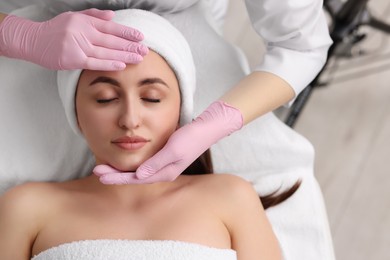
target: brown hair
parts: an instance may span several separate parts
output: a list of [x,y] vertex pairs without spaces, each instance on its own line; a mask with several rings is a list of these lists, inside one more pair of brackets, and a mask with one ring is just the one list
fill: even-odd
[[[293,195],[297,191],[301,184],[301,180],[297,180],[289,189],[279,192],[279,189],[267,195],[259,196],[260,199],[265,210],[266,209],[275,206],[283,202]],[[188,167],[183,173],[185,175],[190,175],[209,174],[213,173],[213,167],[212,163],[210,150],[206,150],[203,154]]]

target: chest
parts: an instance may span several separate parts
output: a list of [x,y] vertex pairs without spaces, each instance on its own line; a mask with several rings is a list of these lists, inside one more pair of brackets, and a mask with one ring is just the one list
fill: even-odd
[[147,240],[177,240],[203,244],[216,247],[230,247],[230,235],[223,222],[218,216],[214,209],[201,201],[172,198],[163,200],[149,201],[144,203],[124,204],[123,205],[109,201],[101,203],[87,203],[80,199],[72,203],[66,203],[59,212],[49,218],[39,233],[33,247],[32,251],[36,253],[57,245],[69,242],[83,240],[108,239]]

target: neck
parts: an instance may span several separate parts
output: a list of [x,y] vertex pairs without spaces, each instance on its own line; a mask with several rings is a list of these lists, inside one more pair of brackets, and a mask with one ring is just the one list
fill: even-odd
[[160,197],[164,194],[177,187],[180,178],[173,182],[161,182],[150,184],[136,184],[114,185],[109,185],[103,184],[99,181],[99,177],[94,174],[92,174],[86,178],[85,177],[85,181],[92,191],[101,195],[108,199],[113,199],[125,202],[131,200],[145,200]]

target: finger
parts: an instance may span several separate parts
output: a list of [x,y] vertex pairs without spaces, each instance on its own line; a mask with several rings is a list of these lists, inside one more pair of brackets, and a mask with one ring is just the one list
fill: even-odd
[[136,175],[138,179],[144,179],[149,178],[154,175],[164,171],[165,172],[168,168],[168,171],[172,167],[179,164],[178,163],[179,161],[175,159],[175,160],[171,157],[169,152],[167,153],[164,148],[161,150],[152,157],[146,161],[139,167],[138,168],[136,172]]
[[87,15],[92,16],[96,18],[108,21],[113,20],[111,19],[115,16],[115,12],[111,10],[101,10],[94,8],[89,9],[78,12]]
[[153,161],[149,162],[150,161],[146,161],[136,170],[136,174],[137,178],[141,180],[146,179],[156,174],[158,171],[160,167],[156,167],[156,164],[153,168]]
[[90,42],[95,46],[99,46],[104,48],[135,53],[136,53],[143,56],[147,54],[149,50],[146,46],[140,43],[132,41],[127,40],[116,36],[105,34],[97,36]]
[[177,165],[172,164],[165,167],[165,168],[159,171],[153,175],[143,180],[141,180],[145,183],[150,183],[148,184],[159,182],[169,182],[173,181],[181,174],[183,170],[181,170],[179,166],[178,168]]
[[102,165],[98,165],[93,169],[93,173],[98,176],[100,176],[106,174],[118,173],[120,172],[116,169],[108,165],[100,164]]
[[85,55],[89,57],[89,58],[93,58],[103,60],[119,61],[128,64],[137,64],[143,60],[143,56],[136,53],[129,52],[116,50],[112,50],[97,46],[92,47],[92,48],[85,51]]
[[109,185],[121,185],[130,184],[134,183],[137,179],[135,175],[135,173],[112,173],[110,174],[105,174],[101,176],[100,175],[99,181],[104,184]]
[[135,180],[136,183],[141,184],[150,184],[160,182],[171,182],[175,180],[184,170],[182,167],[175,164],[170,164],[172,165],[169,165],[157,172],[153,175],[145,179],[139,179]]
[[83,67],[83,69],[93,70],[106,71],[114,71],[123,70],[125,67],[126,69],[126,63],[118,61],[108,60],[104,60],[88,57],[90,58],[87,58]]
[[110,21],[96,21],[95,23],[95,27],[100,31],[104,33],[113,35],[126,39],[133,41],[141,41],[144,39],[144,35],[139,30],[126,26]]
[[126,64],[137,64],[143,60],[143,57],[137,54],[131,53],[127,53],[121,52],[123,56],[122,57],[118,56],[119,54],[114,51],[115,53],[111,54],[101,55],[95,55],[95,57],[90,57],[86,58],[85,63],[85,69],[96,70],[103,70],[107,71],[120,70],[124,69],[126,66]]
[[151,184],[159,182],[169,182],[173,181],[180,175],[180,171],[178,171],[173,165],[167,167],[146,179],[138,179],[134,173],[133,172],[131,176],[119,176],[108,174],[104,176],[103,180],[101,179],[104,183],[111,184]]

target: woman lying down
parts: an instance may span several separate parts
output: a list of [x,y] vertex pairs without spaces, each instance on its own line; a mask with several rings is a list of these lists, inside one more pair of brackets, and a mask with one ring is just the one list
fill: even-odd
[[[203,174],[211,172],[202,156],[185,173],[172,182],[162,182],[150,184],[104,185],[95,174],[80,179],[59,183],[29,183],[13,188],[0,198],[0,259],[54,259],[58,260],[65,259],[171,259],[221,260],[240,259],[281,259],[281,254],[277,240],[266,217],[262,203],[250,183],[236,176],[225,174]],[[182,35],[162,17],[146,11],[128,9],[117,11],[115,21],[138,29],[145,34],[144,43],[151,49],[140,64],[127,66],[126,70],[115,72],[89,71],[63,71],[58,74],[59,90],[67,116],[74,131],[83,136],[94,155],[97,164],[109,165],[121,171],[135,171],[139,165],[162,148],[171,134],[180,126],[191,120],[193,94],[195,87],[195,70],[189,46]],[[267,203],[277,203],[291,195],[298,187],[294,187],[280,195],[267,197]]]

